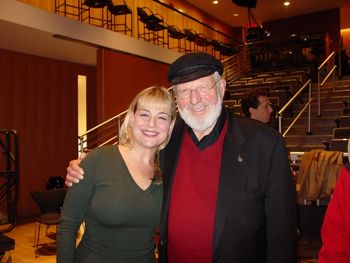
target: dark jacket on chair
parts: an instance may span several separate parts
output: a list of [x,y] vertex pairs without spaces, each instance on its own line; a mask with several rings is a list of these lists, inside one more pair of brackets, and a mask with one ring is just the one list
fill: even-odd
[[[266,125],[247,119],[238,119],[232,116],[225,108],[228,126],[223,148],[222,163],[219,182],[218,198],[215,219],[213,243],[213,255],[212,262],[253,263],[296,263],[296,217],[295,192],[286,151],[283,140],[276,131]],[[160,233],[161,233],[160,250],[160,263],[167,262],[166,250],[167,246],[167,225],[169,204],[172,184],[181,147],[186,124],[179,116],[169,144],[161,153],[161,166],[164,176],[164,194]]]

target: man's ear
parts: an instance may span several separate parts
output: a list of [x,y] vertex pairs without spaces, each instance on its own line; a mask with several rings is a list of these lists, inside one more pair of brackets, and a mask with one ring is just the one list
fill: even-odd
[[223,77],[220,81],[220,89],[222,97],[224,97],[225,92],[226,88],[226,81]]
[[255,109],[252,107],[249,108],[250,118],[251,116],[254,112]]

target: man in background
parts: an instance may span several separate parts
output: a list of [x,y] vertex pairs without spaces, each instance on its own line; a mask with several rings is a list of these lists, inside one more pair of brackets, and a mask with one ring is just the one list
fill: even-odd
[[271,119],[271,115],[274,110],[270,101],[268,97],[268,94],[266,90],[259,88],[256,88],[246,91],[241,100],[241,105],[242,111],[245,117],[253,119],[259,121],[263,123],[270,123]]

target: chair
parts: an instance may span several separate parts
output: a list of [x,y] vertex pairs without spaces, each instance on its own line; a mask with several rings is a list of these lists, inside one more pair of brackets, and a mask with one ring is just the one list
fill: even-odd
[[[127,21],[127,16],[133,13],[124,0],[122,0],[122,4],[116,4],[116,5],[111,2],[107,7],[109,12],[113,15],[113,19],[112,26],[113,30],[117,32],[124,32],[125,36],[129,31],[131,36],[132,32],[132,18],[130,15],[130,21]],[[117,16],[123,16],[125,21],[121,22],[117,22]]]
[[63,204],[66,192],[66,188],[62,188],[58,189],[49,190],[41,191],[35,191],[31,193],[31,196],[40,209],[41,214],[35,218],[36,223],[34,239],[34,247],[36,248],[35,252],[35,256],[38,257],[38,251],[39,247],[47,244],[39,244],[41,223],[42,224],[46,225],[46,234],[47,236],[49,226],[56,226],[56,228],[59,223],[60,213],[61,208]]
[[203,49],[200,51],[204,52],[208,52],[207,47],[210,46],[211,42],[210,40],[204,37],[199,34],[196,39],[195,42],[198,48],[200,47]]
[[[107,7],[111,5],[112,5],[112,0],[84,0],[82,5],[88,7],[86,11],[87,15],[81,17],[81,21],[83,22],[87,20],[88,23],[97,26],[102,27],[102,28],[106,27],[108,28],[111,23],[110,19],[108,17]],[[91,9],[97,9],[99,10],[95,10],[91,11]]]
[[167,26],[164,21],[163,17],[159,14],[155,14],[147,7],[138,7],[137,10],[138,17],[140,22],[144,24],[143,30],[144,31],[140,32],[139,23],[138,24],[138,38],[149,42],[153,42],[153,44],[165,46],[167,43],[166,38],[165,40],[164,32],[167,28]]
[[186,52],[192,52],[197,51],[197,46],[196,41],[199,34],[197,33],[192,29],[185,28],[184,31],[184,33],[189,44],[190,45],[186,46],[186,42],[185,41],[185,46]]
[[225,56],[231,56],[239,52],[239,51],[238,47],[237,49],[231,45],[226,43],[224,43],[220,41],[212,39],[211,41],[211,45],[212,45],[214,50],[219,52],[221,60]]
[[96,8],[103,8],[108,5],[110,4],[111,0],[86,0],[82,3],[85,5],[89,7]]
[[[175,48],[177,48],[179,52],[184,51],[183,47],[182,49],[181,40],[184,39],[186,37],[184,33],[175,25],[169,25],[168,28],[168,34],[170,38],[178,40],[178,45],[175,47],[169,47],[170,49]],[[169,44],[170,46],[170,43]]]

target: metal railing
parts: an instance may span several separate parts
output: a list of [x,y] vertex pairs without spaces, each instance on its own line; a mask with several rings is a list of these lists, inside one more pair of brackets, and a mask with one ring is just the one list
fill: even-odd
[[11,231],[15,227],[16,221],[16,211],[18,196],[19,188],[18,184],[19,166],[19,155],[18,136],[16,130],[8,130],[0,129],[0,176],[1,180],[0,189],[0,198],[1,206],[4,202],[7,208],[2,210],[2,212],[7,212],[6,222],[4,222],[5,218],[1,218],[0,225],[6,225],[5,228],[0,227],[0,234],[5,233]]
[[228,84],[229,83],[230,83],[242,76],[247,75],[250,71],[250,67],[248,50],[245,46],[240,52],[228,58],[223,60],[222,63],[225,70],[224,71],[224,76]]
[[[318,95],[317,93],[318,101],[318,116],[321,116],[321,109],[320,94],[320,90],[321,88],[332,74],[333,76],[333,81],[335,78],[335,70],[337,67],[335,64],[335,52],[333,51],[324,61],[318,68]],[[322,80],[320,79],[324,76],[322,75],[326,75]]]
[[299,119],[306,109],[308,109],[308,129],[307,134],[311,134],[311,100],[312,102],[311,94],[311,90],[312,86],[311,83],[311,79],[309,79],[295,94],[283,107],[282,109],[278,111],[277,115],[278,119],[278,124],[279,132],[282,133],[282,122],[283,114],[289,106],[291,106],[294,101],[300,96],[307,86],[308,88],[309,99],[308,101],[300,112],[294,119],[291,124],[287,127],[286,131],[282,134],[283,137],[287,136],[286,135],[296,122]]
[[96,126],[90,129],[83,134],[78,137],[78,148],[80,153],[86,152],[95,148],[101,146],[109,144],[116,144],[118,141],[120,128],[123,121],[126,115],[127,111],[123,111],[125,112],[120,113]]

